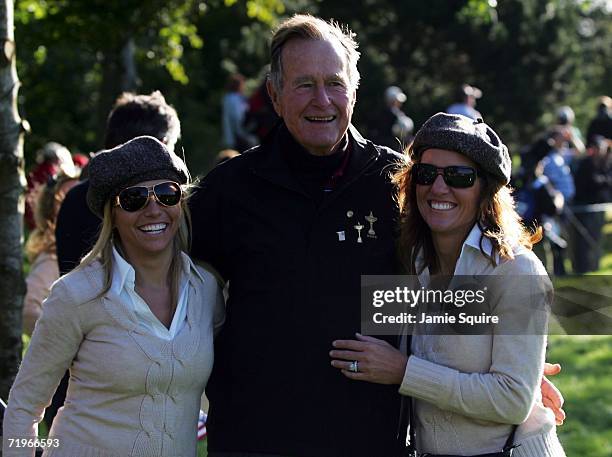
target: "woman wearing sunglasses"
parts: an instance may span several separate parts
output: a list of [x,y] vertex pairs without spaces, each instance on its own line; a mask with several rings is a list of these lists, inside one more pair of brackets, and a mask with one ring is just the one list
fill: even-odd
[[134,139],[116,148],[99,153],[90,162],[90,186],[87,197],[89,208],[103,220],[99,239],[77,269],[55,283],[37,324],[28,350],[11,391],[4,421],[4,456],[34,455],[32,446],[8,439],[35,438],[43,412],[65,370],[70,368],[70,383],[65,405],[58,413],[49,434],[49,440],[41,442],[47,456],[196,456],[196,430],[201,396],[213,364],[213,332],[223,321],[223,300],[215,279],[210,273],[194,265],[186,254],[190,231],[185,189],[189,186],[189,174],[183,161],[156,139],[142,136]]
[[[480,334],[464,334],[468,324],[449,332],[418,320],[411,339],[411,353],[408,357],[383,341],[358,334],[358,341],[335,341],[331,363],[350,379],[399,385],[399,393],[412,397],[412,430],[416,435],[416,451],[431,456],[563,456],[564,452],[556,436],[554,414],[542,405],[540,389],[546,344],[545,328],[546,318],[544,313],[539,327],[531,331],[502,331],[500,327],[489,328]],[[437,282],[459,281],[462,276],[505,276],[496,282],[497,290],[488,290],[484,309],[511,325],[527,317],[527,324],[548,298],[546,271],[530,249],[542,234],[531,235],[520,223],[509,188],[511,162],[507,148],[488,125],[462,116],[439,113],[429,119],[418,132],[411,147],[412,159],[396,176],[402,217],[400,240],[401,252],[408,274],[415,275],[420,286],[428,287]],[[424,310],[440,315],[458,305],[425,304],[420,302],[415,315]],[[527,302],[536,303],[536,307],[524,308]]]

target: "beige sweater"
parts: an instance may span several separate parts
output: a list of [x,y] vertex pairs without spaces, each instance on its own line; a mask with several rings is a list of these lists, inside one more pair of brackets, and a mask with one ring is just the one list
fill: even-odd
[[32,265],[29,273],[26,278],[27,292],[24,299],[23,312],[23,323],[24,333],[31,336],[36,322],[40,316],[44,299],[48,296],[51,286],[59,277],[59,271],[56,253],[41,252],[36,258]]
[[[521,445],[513,452],[516,457],[561,457],[565,455],[556,435],[554,413],[542,405],[540,387],[547,337],[543,335],[544,321],[537,331],[524,330],[524,334],[442,335],[430,334],[421,324],[412,338],[412,351],[399,392],[413,397],[417,450],[433,454],[472,455],[500,452],[514,424],[520,424],[514,442]],[[480,231],[476,225],[465,242],[455,270],[455,275],[501,276],[504,287],[487,296],[493,314],[499,316],[501,323],[518,319],[533,300],[544,299],[546,282],[529,278],[545,278],[546,271],[533,252],[521,248],[516,250],[514,260],[501,262],[495,268],[480,252]],[[422,285],[428,282],[428,270],[418,277]],[[483,245],[486,253],[491,251],[490,242],[485,239]]]
[[142,331],[135,317],[111,291],[98,300],[94,298],[102,288],[102,269],[98,263],[79,271],[72,272],[55,283],[35,330],[29,348],[10,393],[4,424],[3,452],[4,457],[34,455],[34,449],[9,447],[7,438],[36,437],[37,427],[57,385],[66,369],[70,367],[70,383],[65,404],[58,414],[49,435],[59,439],[59,447],[46,452],[45,456],[82,457],[115,457],[138,456],[188,457],[196,455],[196,427],[201,395],[213,365],[213,328],[223,321],[223,300],[215,279],[210,273],[199,269],[202,279],[191,271],[187,322],[173,340],[165,341]]

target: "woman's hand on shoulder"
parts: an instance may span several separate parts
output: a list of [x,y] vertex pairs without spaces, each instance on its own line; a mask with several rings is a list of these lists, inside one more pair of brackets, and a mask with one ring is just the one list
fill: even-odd
[[[356,333],[357,340],[337,340],[332,343],[334,349],[330,351],[331,365],[341,370],[342,374],[351,379],[382,384],[401,384],[403,379],[408,357],[385,341]],[[357,372],[351,370],[351,364],[357,362]]]

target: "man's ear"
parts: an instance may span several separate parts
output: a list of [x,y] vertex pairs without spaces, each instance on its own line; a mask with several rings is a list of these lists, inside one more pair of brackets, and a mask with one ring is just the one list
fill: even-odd
[[283,117],[280,110],[279,95],[277,91],[275,90],[273,85],[270,79],[268,78],[266,82],[266,87],[269,95],[274,107],[274,109],[276,113],[279,117]]

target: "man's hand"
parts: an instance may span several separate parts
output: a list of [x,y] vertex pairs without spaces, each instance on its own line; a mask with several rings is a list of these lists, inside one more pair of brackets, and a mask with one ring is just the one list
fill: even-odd
[[558,374],[561,370],[561,366],[558,364],[545,363],[541,385],[542,400],[545,407],[549,408],[554,412],[557,425],[562,425],[566,417],[564,410],[562,408],[564,401],[563,397],[561,393],[552,382],[550,382],[545,376],[552,376]]
[[[351,379],[382,384],[401,384],[408,359],[405,355],[385,341],[356,333],[357,340],[336,340],[332,344],[335,349],[329,352],[333,359],[330,365],[341,370],[342,374]],[[358,372],[350,372],[350,366],[353,361],[358,361]]]

